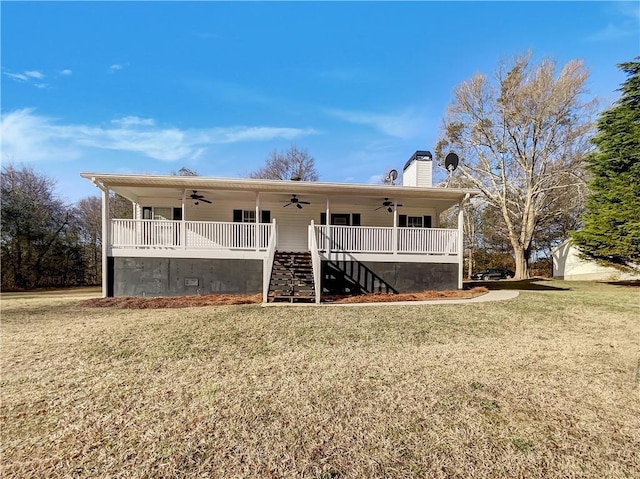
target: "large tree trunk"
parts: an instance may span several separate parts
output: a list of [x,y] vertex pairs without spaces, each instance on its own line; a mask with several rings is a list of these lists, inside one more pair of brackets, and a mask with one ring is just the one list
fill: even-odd
[[515,274],[515,279],[527,279],[530,277],[528,260],[529,258],[529,251],[519,246],[514,248],[516,269]]

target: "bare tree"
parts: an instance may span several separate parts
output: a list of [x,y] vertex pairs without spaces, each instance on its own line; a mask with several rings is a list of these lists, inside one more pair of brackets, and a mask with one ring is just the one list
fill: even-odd
[[101,278],[102,230],[102,205],[101,199],[95,196],[91,196],[82,199],[77,203],[78,231],[80,237],[80,241],[83,246],[85,261],[85,276],[87,284],[99,284]]
[[515,256],[516,278],[529,278],[528,264],[535,230],[541,223],[558,214],[564,207],[563,200],[567,195],[582,196],[585,189],[580,162],[589,148],[588,139],[592,126],[592,116],[595,103],[583,101],[584,87],[588,74],[581,61],[569,61],[556,77],[556,63],[546,59],[537,65],[530,65],[530,55],[516,57],[513,62],[497,70],[495,82],[491,82],[485,75],[477,74],[457,87],[444,124],[444,133],[436,148],[437,155],[442,157],[445,150],[452,148],[458,151],[462,159],[458,171],[483,193],[488,203],[500,211]]
[[306,149],[299,149],[296,145],[292,145],[288,151],[284,152],[279,152],[274,149],[267,158],[264,166],[248,174],[248,178],[273,179],[287,180],[294,179],[298,179],[302,181],[318,181],[319,176],[315,168],[315,159],[310,155]]
[[71,240],[73,235],[70,226],[73,213],[54,193],[54,181],[28,167],[16,168],[12,164],[2,167],[1,180],[1,229],[2,287],[21,289],[52,285],[58,282],[59,272],[65,265],[56,260],[56,252],[69,255],[64,258],[70,259]]
[[125,198],[114,192],[110,192],[109,199],[109,210],[111,218],[128,219],[133,218],[133,205],[131,201]]
[[187,167],[182,167],[178,170],[176,171],[172,171],[169,173],[173,176],[199,176],[198,172]]

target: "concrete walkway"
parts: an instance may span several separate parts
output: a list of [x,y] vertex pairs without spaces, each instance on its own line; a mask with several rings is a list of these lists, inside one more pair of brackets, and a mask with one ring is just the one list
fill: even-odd
[[347,306],[352,307],[375,306],[426,305],[441,305],[464,304],[510,300],[519,297],[519,291],[515,290],[499,290],[495,291],[490,291],[483,295],[474,298],[464,299],[447,299],[435,300],[413,301],[370,302],[362,303],[320,303],[319,305],[315,303],[290,303],[286,302],[268,303],[262,303],[262,306],[268,307],[271,306],[325,306],[340,307]]

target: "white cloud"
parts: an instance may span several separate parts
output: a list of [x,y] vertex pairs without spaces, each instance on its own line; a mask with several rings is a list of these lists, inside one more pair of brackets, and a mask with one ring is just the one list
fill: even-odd
[[596,42],[603,41],[609,41],[632,36],[637,38],[638,34],[638,23],[640,20],[640,8],[637,2],[614,2],[607,4],[607,8],[605,14],[609,19],[606,26],[587,37],[587,40]]
[[111,72],[115,72],[123,69],[124,68],[123,65],[119,64],[111,64],[109,68]]
[[25,71],[24,74],[28,77],[36,79],[43,79],[45,75],[40,72],[38,71],[33,70],[35,71]]
[[64,69],[60,71],[60,75],[67,76],[72,75],[72,73],[73,73],[71,69]]
[[50,119],[33,114],[33,109],[22,109],[3,115],[0,124],[0,130],[2,141],[2,161],[14,161],[19,162],[51,160],[56,161],[78,159],[81,155],[81,151],[69,139],[69,135],[65,127],[54,126]]
[[387,135],[398,138],[405,139],[413,138],[425,131],[427,118],[425,114],[418,113],[415,109],[408,109],[398,113],[384,114],[369,112],[355,111],[351,111],[339,109],[330,109],[325,111],[330,115],[351,123],[369,126]]
[[24,109],[11,112],[3,116],[0,128],[3,143],[2,148],[2,160],[27,162],[34,161],[75,159],[89,156],[89,150],[96,149],[138,153],[150,158],[165,161],[173,161],[194,159],[202,155],[206,148],[218,144],[239,143],[270,140],[283,138],[288,140],[317,133],[312,129],[261,127],[225,127],[183,130],[172,127],[157,127],[153,119],[130,116],[110,121],[109,126],[99,126],[68,124],[60,124],[51,118],[36,114],[33,109]]
[[20,73],[16,73],[4,72],[5,75],[15,80],[25,82],[29,81],[29,78],[25,75]]
[[155,126],[155,121],[150,118],[142,118],[135,116],[127,116],[122,118],[118,119],[111,120],[111,123],[118,125],[124,128],[136,126]]
[[49,85],[37,80],[42,80],[46,77],[42,72],[35,70],[28,70],[20,73],[2,72],[7,76],[12,79],[16,81],[30,84],[37,88],[45,88]]

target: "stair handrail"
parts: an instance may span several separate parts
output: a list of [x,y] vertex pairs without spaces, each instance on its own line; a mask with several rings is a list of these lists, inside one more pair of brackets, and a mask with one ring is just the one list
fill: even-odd
[[263,260],[263,301],[265,304],[268,300],[268,294],[276,249],[277,239],[277,230],[276,219],[274,218],[272,222],[272,225],[267,247],[266,254]]
[[[360,287],[365,293],[376,293],[374,286],[376,280],[384,288],[386,293],[397,294],[398,292],[396,289],[380,276],[361,262],[352,257],[352,260],[329,260],[328,264],[338,270]],[[360,272],[364,272],[364,281],[362,281]],[[357,271],[357,275],[354,277],[354,266]],[[347,265],[349,265],[349,271],[347,271]]]
[[308,229],[308,244],[311,255],[314,282],[315,302],[320,304],[321,300],[321,262],[316,239],[314,220],[312,219]]

